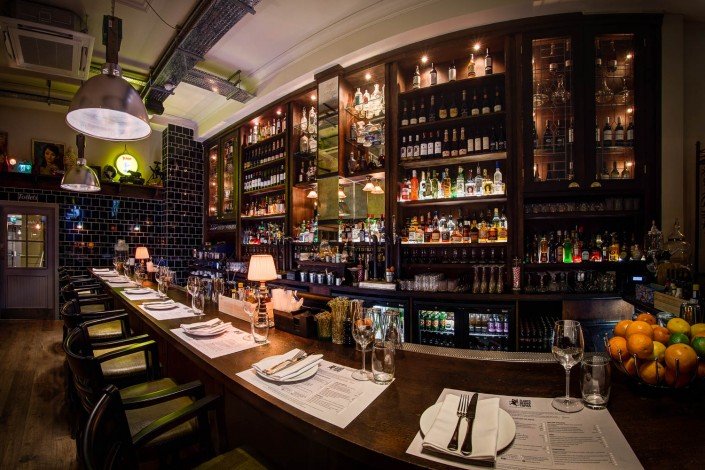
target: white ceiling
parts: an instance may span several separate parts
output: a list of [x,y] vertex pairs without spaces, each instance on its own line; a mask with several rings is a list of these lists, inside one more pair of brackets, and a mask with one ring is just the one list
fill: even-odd
[[[184,83],[178,85],[173,96],[166,99],[164,116],[154,119],[162,123],[173,118],[183,122],[193,121],[201,137],[206,137],[294,89],[311,82],[315,73],[337,62],[345,66],[405,44],[459,29],[510,19],[570,11],[604,12],[625,11],[665,11],[688,15],[689,19],[705,20],[705,1],[679,0],[407,0],[261,0],[254,15],[247,15],[212,48],[198,67],[227,77],[237,70],[242,70],[244,87],[258,96],[246,105],[227,100],[219,95]],[[117,0],[115,15],[123,19],[123,38],[119,60],[124,69],[147,74],[175,35],[175,31],[161,21],[144,0]],[[88,16],[88,32],[96,38],[93,62],[102,62],[105,54],[101,42],[102,16],[110,13],[110,0],[38,0]],[[199,0],[149,0],[154,9],[171,25],[182,24]],[[0,69],[0,86],[23,81],[16,70]],[[63,91],[69,98],[77,86],[53,80],[55,92]],[[41,91],[45,80],[24,78],[24,86]]]

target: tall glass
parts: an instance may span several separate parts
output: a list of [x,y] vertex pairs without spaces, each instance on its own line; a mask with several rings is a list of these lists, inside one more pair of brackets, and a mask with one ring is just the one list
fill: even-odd
[[362,381],[369,380],[372,378],[370,373],[365,369],[365,357],[367,345],[374,339],[375,333],[375,326],[371,309],[365,309],[364,308],[354,310],[352,318],[353,323],[352,332],[353,337],[360,346],[362,351],[362,369],[353,372],[352,378]]
[[202,285],[199,284],[193,292],[192,295],[192,309],[197,316],[204,315],[205,301],[205,290]]
[[267,340],[269,332],[269,321],[267,313],[261,297],[263,295],[261,291],[258,290],[258,309],[251,317],[251,329],[253,338],[256,343],[265,343]]
[[557,361],[565,368],[566,380],[565,396],[554,398],[552,402],[552,406],[557,409],[564,412],[577,412],[584,408],[580,399],[570,397],[570,372],[571,368],[582,360],[584,352],[584,341],[582,329],[579,322],[572,320],[560,320],[555,323],[552,352]]

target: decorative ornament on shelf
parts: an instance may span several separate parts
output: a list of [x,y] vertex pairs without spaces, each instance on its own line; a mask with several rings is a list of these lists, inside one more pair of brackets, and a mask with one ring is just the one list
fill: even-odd
[[107,165],[103,167],[102,172],[102,176],[105,181],[112,182],[117,174],[117,172],[116,168],[111,165]]
[[153,167],[151,166],[149,167],[152,172],[151,176],[149,178],[146,183],[148,186],[163,187],[165,179],[165,172],[161,166],[161,161],[155,161]]

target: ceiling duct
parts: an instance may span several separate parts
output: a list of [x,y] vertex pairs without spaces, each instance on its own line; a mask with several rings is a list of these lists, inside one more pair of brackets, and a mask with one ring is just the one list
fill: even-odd
[[[163,103],[170,95],[169,88],[177,85],[191,73],[197,63],[202,61],[207,52],[238,22],[246,15],[255,13],[254,6],[258,4],[260,0],[209,0],[200,2],[190,15],[185,24],[155,66],[150,78],[149,84],[143,89],[141,95],[147,104],[148,111],[159,115],[164,106],[155,106],[155,103]],[[196,71],[190,79],[195,82],[201,82],[204,72]],[[242,96],[239,92],[240,88],[229,82],[224,81],[238,89],[231,90],[235,99]],[[213,75],[211,79],[224,80]],[[213,91],[211,86],[201,87]]]
[[[194,68],[190,70],[183,80],[185,83],[220,94],[228,99],[233,99],[244,104],[256,96],[240,87],[239,72],[235,74],[229,79],[224,79],[215,75]],[[234,77],[238,77],[238,80],[234,82],[230,81]]]

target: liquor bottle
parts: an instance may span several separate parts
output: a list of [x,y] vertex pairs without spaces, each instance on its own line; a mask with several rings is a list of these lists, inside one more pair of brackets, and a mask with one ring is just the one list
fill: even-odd
[[486,88],[483,89],[483,94],[481,106],[481,114],[489,114],[491,111],[490,103],[488,97]]
[[596,117],[595,128],[595,143],[597,147],[599,147],[601,143],[600,127],[599,126],[597,118]]
[[410,117],[409,122],[410,125],[414,125],[418,124],[418,117],[416,109],[416,106],[415,99],[412,103],[411,113]]
[[553,147],[554,141],[551,121],[547,119],[546,126],[544,131],[543,140],[543,147],[547,149],[551,149]]
[[624,145],[632,147],[634,146],[634,125],[633,120],[630,119],[626,132],[626,144]]
[[498,142],[496,130],[493,124],[490,129],[490,143],[489,150],[492,152],[496,152],[498,149]]
[[440,102],[438,110],[438,118],[442,120],[442,119],[446,119],[448,116],[448,109],[446,108],[443,95],[441,95]]
[[555,251],[554,256],[556,260],[556,262],[563,262],[563,246],[562,233],[559,229],[557,232]]
[[473,196],[475,192],[475,181],[473,177],[472,176],[472,170],[470,169],[469,168],[467,177],[465,179],[465,186],[464,195],[467,196]]
[[431,94],[430,103],[428,114],[428,122],[435,122],[436,118],[437,112],[435,104],[435,96]]
[[410,182],[407,176],[402,183],[401,191],[400,193],[400,197],[401,201],[409,201],[411,198],[411,193]]
[[452,138],[450,150],[450,156],[453,157],[457,157],[458,155],[458,140],[457,129],[454,128],[452,132]]
[[400,126],[405,126],[409,125],[409,119],[406,101],[404,99],[403,104],[403,109],[401,121]]
[[475,67],[475,60],[474,55],[472,52],[470,55],[470,59],[467,68],[467,77],[469,78],[473,78],[476,76]]
[[304,105],[302,112],[301,120],[300,121],[300,125],[301,131],[305,133],[306,132],[308,131],[308,120],[307,115],[306,108]]
[[315,154],[317,150],[317,140],[315,135],[311,134],[309,138],[309,143],[308,141],[309,147],[308,152],[312,154]]
[[432,154],[433,147],[432,142],[430,145],[430,140],[426,138],[426,134],[425,131],[422,135],[421,143],[420,154],[421,159],[426,159],[430,155],[429,151],[429,147],[430,149]]
[[565,129],[560,120],[557,120],[556,123],[554,135],[554,146],[558,149],[562,150],[565,145]]
[[400,146],[400,160],[404,161],[405,160],[407,159],[406,150],[406,136],[403,136],[402,138],[402,142]]
[[455,96],[453,96],[449,110],[449,117],[452,118],[456,118],[458,115],[458,108],[456,103]]
[[416,65],[415,73],[414,74],[412,84],[412,89],[419,89],[421,85],[421,79],[420,74],[419,67],[420,66]]
[[437,171],[433,170],[431,181],[429,199],[434,199],[438,197],[439,189],[440,185],[437,176]]
[[426,197],[426,187],[427,185],[425,173],[423,170],[421,173],[421,180],[419,181],[418,198],[419,199],[425,199]]
[[502,179],[503,177],[502,173],[500,169],[500,165],[498,161],[496,163],[496,169],[493,176],[493,193],[498,194],[504,194],[504,184]]
[[565,232],[565,237],[563,245],[563,263],[573,263],[573,247],[570,236],[567,230]]
[[538,149],[539,143],[539,141],[536,126],[536,122],[534,119],[533,123],[532,134],[533,145],[533,149]]
[[482,133],[482,138],[481,142],[482,146],[482,151],[487,153],[490,149],[490,139],[487,128],[486,127],[481,131]]
[[433,156],[434,158],[438,158],[442,156],[442,143],[440,135],[440,131],[436,130],[436,137],[434,143],[434,147]]
[[456,74],[457,74],[455,65],[453,60],[449,68],[448,73],[448,81],[455,81],[456,79]]
[[421,99],[420,110],[419,109],[418,121],[419,125],[427,122],[427,118],[425,106],[425,103],[423,99]]
[[450,157],[450,144],[448,130],[444,130],[444,135],[441,152],[441,156],[445,158],[446,157]]
[[412,137],[413,136],[409,135],[407,140],[406,157],[408,159],[413,159],[413,142]]
[[445,175],[442,184],[443,194],[443,198],[451,198],[452,186],[451,178],[449,168],[446,168],[444,174]]
[[614,130],[614,134],[615,146],[626,146],[624,128],[621,123],[621,119],[618,115],[617,119],[617,123]]
[[437,212],[434,212],[434,215],[433,220],[431,224],[432,227],[431,240],[432,243],[440,243],[441,239],[440,226],[438,217]]
[[316,133],[317,123],[317,114],[314,106],[311,106],[310,111],[309,109],[308,128],[308,133],[310,134],[314,134]]
[[437,72],[435,68],[433,61],[432,64],[431,69],[429,73],[430,77],[430,85],[433,86],[437,84]]
[[492,185],[493,185],[492,181],[489,177],[487,169],[483,169],[483,179],[482,177],[483,185],[483,195],[491,195],[492,193]]
[[455,197],[465,197],[465,183],[462,166],[458,166],[458,175],[456,180],[455,189]]
[[503,208],[501,213],[497,241],[500,242],[508,242],[508,221]]
[[488,229],[487,224],[484,217],[484,214],[480,210],[480,220],[478,223],[478,243],[486,243],[488,239]]
[[472,134],[472,129],[469,129],[468,131],[466,147],[467,147],[467,154],[471,154],[475,152],[474,143],[474,137]]
[[500,219],[499,212],[498,208],[494,208],[494,212],[488,236],[488,240],[493,242],[497,242],[499,237]]
[[500,95],[500,90],[498,85],[496,85],[495,88],[495,99],[493,108],[493,112],[501,112],[502,110],[502,101]]
[[568,145],[572,145],[574,141],[574,129],[573,118],[571,117],[570,123],[567,134],[567,143]]
[[464,127],[461,127],[460,130],[458,146],[458,156],[463,156],[467,155],[468,152],[467,147],[467,142],[468,142],[465,135],[465,131]]
[[420,157],[420,144],[419,135],[417,134],[416,133],[413,148],[413,158],[415,159],[419,159]]
[[470,229],[470,243],[478,243],[479,241],[479,230],[476,213],[473,213]]
[[412,176],[410,182],[410,200],[414,201],[419,199],[419,181],[417,177],[416,170],[412,170]]
[[471,114],[472,116],[476,116],[480,114],[480,108],[477,96],[477,91],[473,89],[473,99],[471,109]]
[[302,153],[308,153],[309,151],[309,140],[308,136],[304,133],[302,133],[299,144],[299,151]]
[[610,122],[610,116],[606,117],[606,121],[602,131],[603,146],[608,147],[612,145],[613,137],[613,130],[612,126]]
[[474,129],[474,153],[478,153],[482,152],[482,138],[481,133],[478,129]]
[[618,169],[617,168],[617,161],[613,161],[613,167],[609,175],[609,178],[612,179],[619,179],[620,177],[620,173]]
[[479,162],[478,162],[476,171],[475,182],[475,196],[482,196],[483,194],[483,182],[482,171]]
[[485,64],[485,75],[491,75],[493,72],[493,63],[492,58],[489,51],[489,48],[486,49]]
[[506,137],[503,125],[500,121],[498,128],[497,135],[497,150],[500,151],[505,151],[507,147],[506,141]]
[[625,179],[629,179],[631,178],[631,174],[630,170],[631,162],[625,162],[624,165],[623,169],[621,173],[620,178]]

